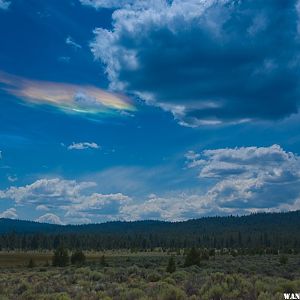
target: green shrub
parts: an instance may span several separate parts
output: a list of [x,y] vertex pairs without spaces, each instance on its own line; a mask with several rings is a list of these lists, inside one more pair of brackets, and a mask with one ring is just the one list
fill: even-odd
[[112,300],[112,298],[107,295],[106,294],[105,292],[101,291],[97,293],[98,298],[102,300]]
[[179,288],[172,285],[168,285],[166,284],[163,288],[160,294],[158,299],[167,300],[183,300],[187,299],[187,297],[185,293]]
[[218,284],[213,286],[212,286],[207,293],[207,298],[213,300],[217,300],[222,299],[222,296],[225,296],[225,292],[220,284]]
[[62,294],[58,294],[55,298],[55,300],[71,300],[70,296],[69,295],[65,293],[60,293]]
[[189,273],[183,270],[179,270],[175,272],[170,276],[178,283],[181,283],[185,281],[188,277]]
[[18,299],[27,300],[34,300],[36,299],[35,295],[32,290],[28,289],[30,290],[25,291],[22,295],[22,296],[23,297]]
[[131,289],[127,289],[120,294],[120,299],[123,300],[140,300],[144,298],[145,296],[145,294],[141,289],[135,288]]
[[102,273],[95,271],[91,271],[89,275],[89,278],[93,281],[99,281],[104,279],[104,275]]
[[91,270],[90,269],[89,267],[79,267],[81,268],[77,268],[75,271],[76,274],[81,275],[81,274],[85,275],[89,275]]
[[261,280],[257,280],[255,283],[255,289],[257,294],[263,293],[267,291],[268,289],[268,287],[265,282]]
[[283,265],[287,264],[288,260],[288,257],[286,255],[282,255],[279,257],[279,261],[281,265]]
[[260,293],[257,299],[258,300],[268,300],[273,299],[272,295],[267,292],[264,292]]
[[85,263],[86,259],[86,258],[83,252],[78,250],[73,253],[72,252],[71,259],[71,263],[75,265],[83,265]]
[[134,265],[133,265],[129,267],[128,270],[127,269],[129,275],[134,274],[139,274],[140,272],[140,270],[138,266]]
[[160,280],[161,279],[161,275],[157,272],[153,271],[154,272],[149,273],[147,277],[148,281],[151,282],[156,282]]
[[222,273],[213,273],[205,282],[202,287],[200,291],[201,299],[213,300],[217,300],[221,299],[223,300],[240,299],[246,299],[250,298],[254,291],[252,286],[250,282],[246,280],[237,274],[230,275],[226,275]]
[[284,282],[280,284],[280,288],[283,293],[296,293],[298,290],[295,283],[290,281],[284,281]]
[[24,293],[25,292],[30,289],[30,287],[28,283],[24,281],[21,281],[21,283],[16,292],[17,292],[18,295],[20,295]]

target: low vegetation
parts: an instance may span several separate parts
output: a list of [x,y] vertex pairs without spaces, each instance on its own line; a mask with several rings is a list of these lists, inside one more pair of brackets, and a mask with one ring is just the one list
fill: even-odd
[[0,219],[0,300],[66,300],[70,299],[81,300],[207,300],[277,300],[285,298],[283,293],[300,293],[300,211],[275,214],[257,214],[241,217],[214,217],[175,223],[155,221],[117,222],[72,226],[62,226],[15,220]]
[[[196,248],[162,252],[159,248],[152,251],[140,252],[123,251],[87,252],[78,251],[72,252],[61,247],[54,252],[30,252],[26,253],[14,252],[0,252],[0,299],[23,299],[49,299],[65,300],[69,299],[138,300],[154,299],[159,300],[183,300],[187,299],[198,300],[231,300],[236,299],[257,300],[283,299],[283,292],[292,293],[299,292],[300,282],[300,256],[294,254],[274,255],[270,254],[256,255],[240,255],[234,252],[216,251]],[[10,260],[10,264],[4,263]],[[52,260],[53,264],[48,263]]]

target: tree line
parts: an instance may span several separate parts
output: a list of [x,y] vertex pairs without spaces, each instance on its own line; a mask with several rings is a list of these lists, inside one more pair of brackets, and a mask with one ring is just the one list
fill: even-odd
[[[241,253],[274,253],[283,252],[298,253],[300,249],[300,212],[266,214],[254,214],[249,216],[239,217],[234,216],[205,218],[176,223],[155,221],[125,222],[113,222],[102,224],[94,224],[79,226],[52,226],[46,227],[42,224],[27,222],[31,230],[26,230],[26,221],[7,221],[17,226],[7,226],[4,233],[2,225],[5,225],[5,219],[0,220],[2,231],[0,235],[0,250],[53,250],[63,245],[69,249],[93,250],[130,249],[134,251],[145,251],[159,248],[163,251],[192,248],[193,247],[211,249],[233,249]],[[41,231],[37,230],[41,224]]]

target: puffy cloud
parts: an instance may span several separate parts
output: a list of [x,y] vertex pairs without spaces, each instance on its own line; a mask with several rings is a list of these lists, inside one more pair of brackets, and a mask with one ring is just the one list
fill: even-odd
[[201,180],[208,179],[215,181],[215,185],[211,187],[205,196],[210,202],[214,202],[221,207],[246,209],[244,208],[274,208],[287,203],[294,203],[300,196],[300,161],[299,156],[290,152],[286,152],[279,145],[275,145],[268,147],[245,147],[230,149],[205,150],[195,158],[188,159],[187,165],[192,168],[199,168],[199,177]]
[[61,220],[57,215],[50,213],[48,213],[44,215],[39,217],[36,221],[42,223],[46,223],[60,225],[64,225],[64,224]]
[[71,150],[83,150],[91,148],[92,149],[99,149],[100,147],[97,143],[93,142],[85,142],[75,143],[73,142],[72,144],[68,146],[68,149]]
[[9,7],[11,3],[10,1],[2,0],[0,0],[0,9],[7,10]]
[[245,122],[252,120],[272,120],[284,118],[298,111],[299,97],[299,41],[297,28],[299,20],[296,1],[285,1],[277,0],[256,2],[250,1],[216,0],[198,1],[194,0],[152,1],[125,1],[81,0],[82,4],[91,5],[97,8],[114,8],[112,30],[100,28],[95,30],[95,38],[91,45],[93,55],[104,63],[111,88],[135,94],[150,104],[171,112],[181,125],[198,126],[202,124],[211,124]]
[[[118,206],[123,203],[127,203],[131,201],[131,198],[121,193],[111,194],[104,194],[94,193],[84,198],[86,199],[84,199],[81,203],[74,206],[75,209],[82,211],[100,211],[104,208],[109,206],[111,211],[112,208],[110,204],[114,203]],[[107,214],[107,212],[105,209],[105,213]],[[112,209],[115,210],[115,208]],[[118,208],[117,211],[118,213]]]
[[[92,182],[78,182],[74,180],[67,180],[55,178],[53,179],[40,179],[29,185],[18,187],[11,187],[5,190],[0,190],[0,199],[9,199],[14,200],[16,204],[29,207],[33,205],[37,211],[48,211],[52,209],[59,212],[59,215],[62,219],[62,215],[69,223],[82,222],[91,222],[91,218],[95,219],[99,218],[99,222],[117,219],[121,218],[120,213],[121,207],[130,203],[132,199],[122,193],[106,194],[91,192],[88,190],[96,187],[96,183]],[[50,222],[53,217],[53,213],[48,213],[37,220],[43,222]]]
[[[98,183],[86,181],[78,182],[74,180],[57,179],[41,179],[29,185],[18,187],[11,187],[5,190],[0,190],[0,198],[15,201],[17,205],[32,205],[38,210],[50,210],[58,214],[63,223],[80,223],[101,222],[115,220],[134,220],[145,219],[182,220],[210,215],[241,214],[257,211],[270,211],[293,210],[300,208],[300,159],[297,154],[286,151],[278,145],[274,145],[267,147],[242,147],[205,150],[199,153],[190,150],[185,156],[186,160],[186,167],[183,172],[190,180],[190,175],[197,173],[200,188],[184,188],[183,181],[176,181],[185,189],[181,191],[175,189],[167,194],[153,193],[155,186],[151,183],[154,179],[168,181],[173,178],[163,176],[163,173],[154,170],[144,177],[142,170],[123,170],[124,174],[120,174],[122,169],[111,170],[98,177],[95,174],[94,178]],[[111,178],[115,178],[113,186],[108,189],[122,191],[118,193],[100,193],[99,190],[104,190]],[[144,193],[149,193],[148,197],[141,195],[137,196],[136,191],[142,189]],[[146,182],[150,181],[150,189],[143,183],[138,183],[141,179]],[[123,190],[120,188],[122,184],[128,187]],[[117,178],[116,173],[122,177]],[[135,177],[137,182],[133,183]]]
[[0,218],[3,218],[16,219],[18,216],[15,208],[10,208],[4,211],[5,212],[0,213]]
[[71,220],[71,222],[74,222],[74,219],[83,221],[84,220],[90,223],[91,222],[87,220],[96,219],[100,222],[115,220],[124,219],[121,211],[124,205],[131,203],[132,199],[129,197],[121,193],[111,194],[104,194],[94,193],[82,198],[82,202],[63,208],[67,211],[65,215],[66,218]]
[[[199,200],[199,197],[195,196],[182,195],[163,197],[161,197],[154,194],[148,197],[143,203],[133,203],[128,205],[124,205],[121,210],[121,213],[124,219],[129,220],[152,219],[159,219],[173,221],[178,221],[186,219],[186,215],[189,214],[188,218],[192,218],[195,214],[195,206],[196,202],[194,198],[195,197]],[[201,211],[197,208],[197,215],[201,215]]]
[[197,170],[199,181],[204,186],[203,191],[196,193],[192,191],[184,193],[175,193],[159,196],[152,194],[143,202],[132,202],[124,205],[120,211],[124,219],[128,220],[149,219],[176,220],[178,221],[210,215],[245,214],[252,212],[273,211],[295,210],[300,208],[300,159],[298,155],[284,150],[278,145],[267,147],[247,147],[206,150],[200,153],[190,151],[185,155],[188,168]]
[[199,179],[206,188],[202,193],[177,193],[161,196],[151,194],[144,202],[133,202],[127,203],[120,209],[120,213],[124,219],[129,220],[147,219],[182,220],[210,215],[243,214],[258,211],[279,211],[300,209],[300,159],[296,154],[285,151],[278,145],[268,147],[248,147],[207,150],[200,153],[190,151],[185,155],[188,168],[197,170]]
[[38,180],[31,184],[25,186],[17,187],[11,187],[6,190],[0,190],[0,198],[12,199],[19,204],[29,203],[40,204],[45,204],[54,205],[66,203],[72,203],[80,200],[82,195],[83,190],[96,186],[96,183],[92,182],[78,182],[74,180],[67,180],[56,178],[52,179],[42,179]]
[[212,215],[223,215],[246,211],[242,209],[238,210],[233,208],[221,207],[215,202],[205,195],[190,194],[186,193],[179,194],[167,195],[163,196],[151,195],[143,203],[131,203],[123,206],[120,211],[122,217],[126,220],[137,220],[150,219],[174,221],[181,221],[189,219]]

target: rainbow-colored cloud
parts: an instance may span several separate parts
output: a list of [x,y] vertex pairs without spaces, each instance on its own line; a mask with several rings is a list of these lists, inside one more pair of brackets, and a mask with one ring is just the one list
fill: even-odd
[[131,112],[136,110],[129,98],[123,95],[106,91],[91,85],[80,85],[65,83],[33,80],[0,72],[0,89],[10,94],[15,96],[21,100],[33,104],[41,105],[41,104],[53,106],[67,113],[98,114],[102,114],[124,112]]

